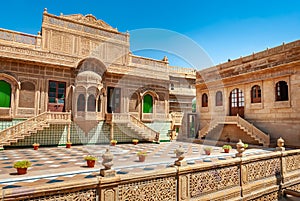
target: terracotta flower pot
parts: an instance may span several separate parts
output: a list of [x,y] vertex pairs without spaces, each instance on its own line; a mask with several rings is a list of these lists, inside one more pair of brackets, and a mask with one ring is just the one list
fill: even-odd
[[139,155],[138,158],[139,156],[139,161],[142,162],[144,162],[146,158],[146,156],[144,155]]
[[208,155],[212,154],[211,153],[211,151],[207,150],[205,150],[205,154]]
[[229,153],[230,151],[230,149],[224,149],[225,154],[226,153]]
[[38,150],[39,148],[39,146],[33,146],[34,150]]
[[92,168],[93,167],[95,166],[95,160],[87,160],[87,166]]
[[112,141],[111,146],[115,146],[117,144],[113,142]]
[[71,144],[69,143],[67,143],[66,146],[66,148],[71,148]]
[[18,175],[22,175],[27,173],[27,168],[17,168],[17,171]]
[[134,145],[137,145],[139,143],[137,142],[133,142]]

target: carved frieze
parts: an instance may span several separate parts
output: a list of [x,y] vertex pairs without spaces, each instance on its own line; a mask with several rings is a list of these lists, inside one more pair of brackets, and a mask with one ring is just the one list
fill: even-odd
[[32,36],[20,33],[8,31],[6,30],[1,30],[0,28],[0,39],[7,40],[7,41],[11,41],[25,44],[34,45],[36,44],[36,40],[37,38],[36,36]]
[[39,51],[35,50],[26,48],[15,47],[3,45],[1,45],[0,48],[0,55],[4,57],[14,58],[15,57],[19,59],[30,60],[30,61],[34,60],[41,61],[48,63],[56,63],[56,62],[70,67],[74,67],[74,63],[78,61],[80,59],[76,57],[75,57],[58,54],[50,53],[51,52]]
[[[63,27],[66,28],[91,34],[99,35],[102,36],[125,42],[127,42],[127,35],[120,33],[115,29],[114,29],[102,20],[96,20],[94,16],[90,15],[84,16],[79,14],[79,15],[62,16],[60,17],[52,16],[48,15],[44,18],[44,22],[57,26]],[[71,20],[75,22],[73,22],[69,21]],[[87,25],[82,25],[85,24]],[[98,28],[93,28],[96,27]]]

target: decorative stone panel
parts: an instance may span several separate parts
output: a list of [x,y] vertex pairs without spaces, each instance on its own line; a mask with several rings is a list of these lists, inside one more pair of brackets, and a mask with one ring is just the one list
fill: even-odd
[[167,178],[162,178],[137,182],[121,185],[119,187],[119,201],[143,201],[147,200],[158,201],[169,201],[176,200],[176,190],[177,192],[176,185],[176,179],[172,177],[165,177]]
[[95,201],[97,196],[96,189],[86,189],[88,190],[83,190],[72,192],[63,192],[58,194],[52,195],[43,196],[34,198],[26,199],[23,201],[56,201],[60,200],[69,201]]
[[227,167],[218,169],[214,169],[206,171],[191,174],[190,181],[190,191],[191,197],[196,197],[205,194],[237,186],[239,186],[240,182],[240,180],[239,167],[235,166],[233,167]]
[[289,189],[291,190],[300,191],[300,183],[295,185],[294,185],[288,188]]
[[300,159],[300,155],[294,155],[290,156],[286,156],[285,158],[286,166],[286,171],[288,172],[296,170],[298,170],[300,166],[299,167]]
[[250,200],[253,201],[275,201],[279,200],[279,193],[276,191],[269,194],[265,195],[264,195],[258,198],[252,199]]
[[252,182],[269,177],[274,176],[275,176],[280,173],[280,168],[281,170],[280,163],[280,158],[273,158],[275,159],[271,159],[260,161],[254,162],[246,164],[245,165],[245,166],[247,170],[248,177],[248,182]]

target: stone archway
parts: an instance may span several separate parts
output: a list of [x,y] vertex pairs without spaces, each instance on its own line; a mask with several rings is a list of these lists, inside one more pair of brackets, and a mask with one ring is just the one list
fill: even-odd
[[[18,102],[18,100],[17,91],[21,89],[20,83],[14,76],[4,73],[0,73],[0,79],[2,82],[1,86],[1,90],[3,94],[1,95],[3,98],[3,104],[1,108],[0,109],[0,117],[3,118],[13,118],[16,112],[16,102]],[[5,97],[5,104],[4,101],[4,95]]]

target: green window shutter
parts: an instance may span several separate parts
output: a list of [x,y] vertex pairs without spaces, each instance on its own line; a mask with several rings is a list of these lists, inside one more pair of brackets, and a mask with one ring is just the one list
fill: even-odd
[[143,109],[143,113],[152,113],[153,111],[153,100],[151,95],[148,94],[144,96]]
[[9,108],[10,107],[11,97],[11,88],[10,84],[9,84],[6,82],[2,80],[0,80],[0,107],[5,107]]

